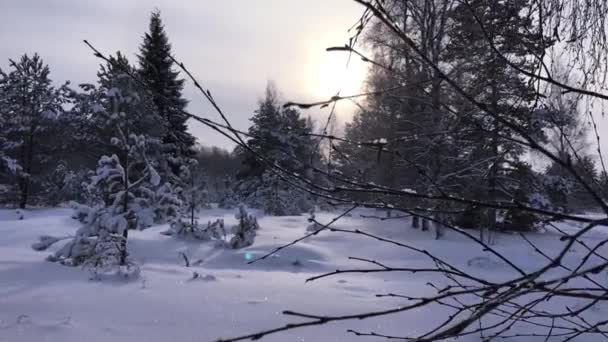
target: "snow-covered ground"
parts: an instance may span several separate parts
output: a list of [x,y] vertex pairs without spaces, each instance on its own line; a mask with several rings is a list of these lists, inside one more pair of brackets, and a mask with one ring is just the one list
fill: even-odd
[[[380,243],[363,236],[325,231],[260,262],[248,266],[248,259],[257,257],[306,234],[307,216],[277,217],[258,216],[261,228],[252,247],[236,251],[215,248],[209,243],[199,243],[180,240],[160,234],[167,226],[157,226],[144,231],[131,233],[129,243],[130,256],[141,265],[141,278],[134,281],[108,280],[100,281],[90,280],[87,271],[44,261],[59,245],[46,252],[36,252],[29,247],[41,235],[73,234],[79,223],[70,218],[70,209],[41,209],[25,212],[25,220],[19,220],[13,210],[0,210],[0,341],[20,342],[31,341],[91,342],[102,341],[205,341],[245,334],[299,320],[282,315],[283,310],[322,314],[347,314],[394,307],[406,303],[399,300],[374,297],[380,293],[397,293],[417,295],[434,293],[426,282],[445,283],[441,277],[406,273],[342,274],[306,283],[308,277],[338,269],[371,266],[347,257],[375,258],[392,267],[432,265],[423,255],[398,247]],[[488,278],[504,277],[513,274],[508,266],[462,236],[449,232],[441,242],[433,240],[432,234],[410,229],[409,220],[380,221],[361,217],[361,214],[382,214],[369,211],[358,211],[334,224],[338,228],[358,229],[408,243],[431,252],[472,272]],[[352,341],[355,337],[345,331],[350,328],[400,335],[412,335],[423,332],[448,314],[442,307],[369,320],[344,322],[313,328],[298,329],[266,337],[263,341]],[[545,260],[516,235],[499,235],[496,249],[510,256],[515,264],[526,269],[534,269],[544,264]],[[528,234],[529,239],[539,244],[547,254],[556,254],[563,244],[556,233]],[[233,211],[208,210],[200,212],[201,222],[224,217],[229,225],[236,222]],[[316,218],[322,223],[328,222],[339,213],[319,213]],[[598,306],[592,312],[605,318],[608,307]],[[583,252],[575,249],[567,256],[573,263]],[[588,239],[599,239],[607,234],[601,228]],[[185,254],[195,266],[185,267],[180,252]],[[458,341],[480,341],[479,336],[471,336]],[[572,230],[578,227],[562,224],[562,228]],[[591,341],[586,336],[578,341]],[[200,275],[193,280],[193,271]],[[366,342],[375,338],[360,338]],[[517,341],[534,341],[528,338]]]

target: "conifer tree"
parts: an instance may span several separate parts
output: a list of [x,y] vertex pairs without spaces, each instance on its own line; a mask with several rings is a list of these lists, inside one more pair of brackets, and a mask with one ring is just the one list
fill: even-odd
[[161,19],[159,11],[154,11],[151,16],[149,26],[149,31],[145,34],[143,43],[140,47],[138,73],[141,79],[146,85],[152,94],[152,100],[157,111],[165,125],[165,131],[162,140],[169,166],[169,171],[174,179],[179,176],[181,166],[185,164],[184,158],[190,158],[194,155],[192,148],[195,142],[194,138],[187,130],[186,124],[188,117],[182,113],[188,102],[182,96],[184,80],[179,78],[179,72],[174,69],[174,63],[171,57],[171,47]]
[[[549,47],[551,39],[541,39],[541,32],[531,18],[525,16],[523,12],[529,4],[528,0],[499,1],[491,2],[477,0],[459,4],[454,8],[451,16],[453,23],[450,42],[447,48],[447,59],[459,69],[458,77],[467,92],[489,108],[493,115],[478,110],[471,105],[459,105],[458,110],[467,116],[463,130],[470,132],[467,158],[473,162],[483,161],[477,175],[471,179],[470,188],[478,196],[492,202],[500,200],[504,195],[501,190],[501,179],[507,177],[508,171],[516,165],[521,155],[525,152],[519,145],[513,143],[508,139],[518,135],[502,123],[501,119],[516,125],[542,140],[542,127],[544,123],[540,121],[532,107],[536,92],[532,85],[521,77],[494,49],[496,49],[518,67],[529,70],[533,67],[530,56],[541,55],[543,50]],[[483,226],[491,230],[497,229],[498,212],[493,209],[487,209]],[[482,239],[489,234],[482,229]],[[485,184],[478,181],[481,176],[485,180]]]
[[[78,205],[76,215],[84,225],[76,232],[75,237],[48,259],[72,266],[83,265],[101,273],[121,271],[126,267],[128,272],[137,271],[128,259],[127,242],[130,230],[146,228],[156,222],[161,222],[170,216],[176,216],[181,204],[167,182],[161,184],[161,178],[156,169],[157,164],[151,156],[150,151],[157,150],[160,144],[159,139],[137,133],[135,129],[140,124],[138,112],[142,100],[134,81],[126,75],[118,73],[104,80],[108,89],[105,93],[106,105],[97,107],[96,114],[100,121],[112,128],[113,136],[109,139],[114,148],[114,153],[102,156],[88,185],[88,190],[92,197],[89,205]],[[50,237],[42,237],[40,242],[33,245],[34,249],[43,250],[60,239]]]
[[[275,86],[269,85],[266,90],[266,96],[260,103],[252,118],[253,125],[249,129],[250,139],[246,142],[253,153],[243,150],[239,152],[243,161],[238,175],[239,181],[236,186],[237,196],[248,205],[254,208],[264,209],[267,213],[277,215],[288,215],[299,214],[309,210],[312,203],[307,195],[287,183],[283,178],[289,176],[286,172],[300,174],[312,179],[312,168],[320,165],[320,154],[317,143],[311,136],[312,128],[306,119],[301,118],[299,111],[292,108],[285,108],[280,105]],[[263,162],[260,157],[264,158]]]
[[[18,62],[11,61],[11,71],[7,74],[0,71],[0,113],[4,143],[5,163],[10,164],[17,173],[18,206],[23,209],[30,203],[33,186],[39,185],[41,173],[49,168],[52,163],[53,149],[58,147],[50,141],[57,120],[63,110],[62,105],[66,100],[65,95],[66,85],[59,88],[53,87],[49,76],[50,70],[37,53],[33,56],[23,55]],[[17,171],[15,164],[20,166]]]

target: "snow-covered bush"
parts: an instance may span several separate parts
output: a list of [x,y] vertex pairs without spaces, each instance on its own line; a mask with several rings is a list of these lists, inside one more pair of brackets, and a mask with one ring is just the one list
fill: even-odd
[[197,220],[190,222],[186,220],[178,220],[172,223],[170,229],[162,234],[176,237],[206,241],[215,240],[224,241],[226,237],[225,225],[223,219],[217,219],[216,221],[208,222],[206,226],[201,225]]
[[[145,228],[153,222],[154,207],[149,207],[150,201],[146,196],[157,181],[154,172],[146,171],[142,172],[142,177],[134,181],[130,180],[118,157],[114,155],[110,157],[104,156],[100,159],[96,173],[91,180],[89,188],[103,194],[105,201],[92,206],[74,204],[75,211],[73,217],[79,220],[83,225],[76,233],[74,237],[53,255],[47,259],[71,266],[83,266],[94,270],[96,274],[117,271],[123,272],[125,267],[133,271],[132,263],[128,259],[127,246],[128,230]],[[42,237],[40,242],[31,247],[38,250],[44,250],[54,243],[61,240],[48,237]]]
[[311,215],[309,217],[307,221],[311,223],[307,226],[306,231],[310,232],[314,232],[318,231],[324,227],[324,226],[320,224],[316,221],[316,217],[314,209],[311,209],[309,214]]
[[241,205],[238,210],[235,216],[239,221],[237,225],[232,228],[232,232],[234,235],[230,240],[227,245],[229,248],[236,249],[243,248],[252,245],[256,236],[256,232],[259,228],[259,226],[256,217],[247,213],[245,206]]
[[31,245],[32,249],[36,250],[37,251],[43,251],[55,243],[63,239],[66,239],[70,237],[63,238],[45,235],[39,237],[39,241],[34,243]]
[[220,241],[225,241],[226,239],[226,232],[225,228],[224,221],[223,219],[219,219],[214,222],[209,222],[205,230],[205,231],[212,239]]
[[[197,162],[193,159],[189,166],[183,166],[181,173],[181,188],[182,205],[177,213],[177,217],[171,224],[171,228],[162,234],[172,236],[188,238],[205,241],[213,239],[217,239],[215,232],[217,230],[224,230],[224,221],[219,219],[214,222],[208,222],[207,226],[200,224],[196,215],[199,210],[210,206],[207,201],[208,195],[205,186],[205,181],[203,176],[199,170],[195,169]],[[218,234],[224,236],[225,234]]]
[[238,224],[231,227],[230,232],[234,235],[227,241],[227,233],[223,219],[218,219],[215,221],[209,221],[206,226],[199,223],[198,220],[190,221],[181,219],[173,222],[170,229],[161,234],[182,238],[204,241],[215,241],[218,247],[224,247],[232,249],[244,248],[253,244],[259,226],[256,217],[248,213],[244,205],[240,205],[234,217],[238,220]]

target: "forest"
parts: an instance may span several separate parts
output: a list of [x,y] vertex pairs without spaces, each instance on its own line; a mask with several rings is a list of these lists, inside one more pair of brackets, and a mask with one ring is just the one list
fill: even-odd
[[[499,341],[600,341],[607,337],[608,261],[608,174],[603,153],[608,65],[608,2],[601,0],[354,0],[362,12],[348,32],[348,40],[326,48],[327,53],[345,55],[347,73],[350,60],[363,60],[368,74],[358,94],[338,92],[314,103],[293,99],[269,79],[245,130],[238,129],[206,83],[175,55],[159,9],[149,13],[148,27],[133,58],[120,51],[108,54],[88,39],[81,44],[99,63],[96,79],[81,84],[55,83],[44,57],[34,52],[10,57],[0,70],[0,237],[0,305],[6,300],[8,310],[0,309],[0,341],[62,340],[131,341],[144,337],[150,340],[305,340]],[[219,120],[191,110],[183,88],[190,83]],[[188,127],[195,122],[223,136],[235,148],[212,146]],[[347,123],[338,121],[337,104],[350,102],[357,108]],[[101,323],[122,301],[135,304],[112,323]],[[94,314],[72,309],[61,293],[72,293],[77,303],[96,309]],[[36,296],[48,309],[36,310]]]

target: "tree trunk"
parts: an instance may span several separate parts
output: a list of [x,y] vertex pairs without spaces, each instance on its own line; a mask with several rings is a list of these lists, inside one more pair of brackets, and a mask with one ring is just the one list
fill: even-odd
[[[488,178],[488,201],[493,204],[497,199],[497,184],[498,170],[500,162],[499,157],[499,132],[498,134],[499,129],[497,119],[493,118],[492,122],[493,126],[490,140],[491,154],[494,159],[490,168]],[[492,208],[488,208],[487,213],[487,234],[486,238],[488,243],[491,243],[493,233],[496,229],[497,215],[496,209]],[[498,115],[499,111],[498,104],[500,93],[499,95],[498,86],[494,80],[491,81],[491,103],[493,112]]]
[[441,221],[440,222],[436,222],[434,223],[435,229],[435,239],[438,240],[444,235],[444,227],[442,223],[440,223]]
[[[125,161],[123,185],[125,192],[123,203],[123,214],[127,220],[127,225],[124,230],[122,235],[123,239],[121,242],[120,254],[121,253],[120,260],[121,258],[120,265],[127,265],[127,255],[128,257],[127,249],[128,231],[131,227],[133,218],[128,211],[129,191],[130,191],[129,184],[129,154],[126,150],[124,160]],[[130,134],[128,122],[127,120],[126,125],[127,138]]]
[[412,227],[416,229],[418,229],[420,225],[419,222],[420,220],[418,216],[414,215],[412,218]]
[[27,204],[28,198],[29,189],[28,178],[23,176],[19,178],[19,191],[20,193],[19,204],[18,204],[20,209],[25,209]]
[[194,227],[195,212],[195,208],[193,203],[191,206],[191,227]]
[[35,127],[31,127],[28,135],[27,144],[23,148],[22,156],[23,170],[26,176],[19,176],[19,188],[20,192],[19,209],[25,209],[27,205],[29,197],[31,178],[32,167],[33,161],[33,153],[34,135]]
[[129,228],[125,229],[124,230],[122,236],[123,236],[123,240],[121,241],[120,250],[120,265],[126,265],[127,263],[127,259],[128,255],[127,251],[128,229]]

